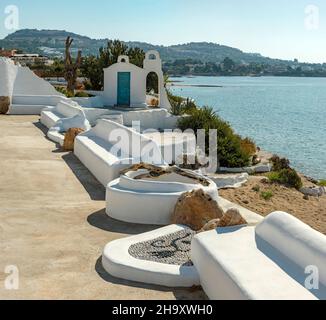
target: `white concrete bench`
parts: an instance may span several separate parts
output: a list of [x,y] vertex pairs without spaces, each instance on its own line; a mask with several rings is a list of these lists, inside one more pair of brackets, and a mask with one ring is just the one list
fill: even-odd
[[82,109],[78,104],[72,101],[67,100],[69,101],[61,100],[55,107],[45,108],[41,113],[41,117],[40,122],[44,125],[49,129],[55,126],[56,124],[60,119],[71,118],[77,115]]
[[9,114],[16,115],[40,115],[42,110],[47,107],[56,106],[60,101],[69,99],[65,97],[60,95],[14,95],[12,98],[12,103],[9,110]]
[[101,183],[106,187],[108,183],[119,177],[121,170],[126,168],[136,163],[145,162],[160,165],[164,163],[159,147],[153,141],[130,129],[117,123],[107,120],[99,120],[96,126],[90,130],[78,136],[75,141],[75,154],[80,160]]
[[[202,285],[209,298],[219,300],[305,300],[326,299],[325,287],[326,283],[326,237],[306,225],[292,216],[282,212],[274,212],[256,227],[245,227],[223,228],[197,235],[192,242],[192,260],[198,271]],[[317,266],[319,271],[319,290],[307,290],[304,285],[308,276],[305,272],[308,266]]]
[[91,125],[87,119],[83,110],[79,110],[79,112],[74,116],[70,118],[64,118],[57,121],[55,125],[51,128],[49,130],[47,134],[47,137],[51,140],[57,143],[61,146],[64,144],[65,132],[72,128],[77,128],[82,129],[85,131],[87,131],[91,129]]
[[205,179],[209,183],[206,187],[197,181],[176,174],[164,175],[161,180],[155,177],[153,180],[139,179],[136,177],[148,173],[148,170],[140,170],[133,172],[129,172],[108,184],[106,194],[106,200],[107,206],[106,211],[109,216],[117,220],[131,223],[157,225],[169,225],[176,205],[179,199],[183,193],[199,189],[203,189],[205,193],[209,194],[214,200],[218,200],[217,186],[214,182],[194,173],[193,175]]

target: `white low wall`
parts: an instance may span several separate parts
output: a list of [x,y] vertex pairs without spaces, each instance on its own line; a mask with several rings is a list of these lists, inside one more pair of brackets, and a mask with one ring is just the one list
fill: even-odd
[[165,109],[146,109],[144,110],[139,110],[123,112],[124,122],[125,126],[132,126],[133,121],[139,121],[140,125],[143,130],[150,129],[174,129],[177,127],[177,123],[180,118],[172,115]]
[[159,165],[164,163],[160,150],[154,142],[140,134],[132,130],[114,122],[107,120],[99,120],[96,126],[87,132],[78,136],[75,141],[75,154],[100,182],[106,187],[108,183],[112,181],[120,176],[120,171],[135,163],[145,162]]
[[134,178],[149,171],[144,170],[140,170],[137,172],[130,172],[111,182],[107,187],[106,197],[107,207],[106,211],[109,216],[117,220],[131,223],[157,225],[167,225],[171,223],[171,219],[176,205],[182,194],[189,191],[200,189],[209,194],[214,200],[218,201],[218,193],[216,184],[210,180],[203,177],[209,184],[207,187],[191,181],[186,182],[182,182],[182,177],[175,174],[166,177],[165,181],[158,181],[155,179],[152,181]]

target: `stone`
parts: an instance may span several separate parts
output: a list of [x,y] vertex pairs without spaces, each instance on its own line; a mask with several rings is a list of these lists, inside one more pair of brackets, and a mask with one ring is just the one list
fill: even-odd
[[83,132],[84,132],[84,130],[79,128],[70,128],[65,134],[63,148],[66,151],[73,151],[74,149],[74,143],[76,136]]
[[221,219],[216,219],[212,220],[205,225],[202,229],[198,231],[198,233],[214,230],[218,228],[220,223]]
[[0,114],[6,114],[9,110],[10,105],[11,101],[10,102],[10,97],[6,96],[0,96]]
[[222,218],[212,220],[205,225],[198,233],[214,230],[221,227],[230,227],[237,226],[246,225],[248,224],[246,220],[242,217],[238,209],[232,208],[231,208],[224,214]]
[[229,227],[233,226],[246,225],[247,223],[247,222],[241,215],[238,209],[232,208],[225,213],[221,219],[220,224],[219,222],[219,227]]
[[201,189],[185,193],[181,196],[176,205],[171,221],[172,224],[182,224],[187,226],[196,231],[197,231],[204,227],[209,221],[223,217],[223,211],[215,200],[213,200],[211,196],[207,194]]
[[320,197],[326,194],[326,192],[325,187],[312,187],[310,188],[304,187],[300,189],[300,192],[307,196],[318,197]]

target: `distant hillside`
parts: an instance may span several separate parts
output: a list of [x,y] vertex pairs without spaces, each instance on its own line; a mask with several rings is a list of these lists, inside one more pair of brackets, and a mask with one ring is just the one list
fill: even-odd
[[[0,41],[0,47],[9,48],[17,48],[27,52],[32,52],[41,53],[50,56],[62,56],[64,49],[64,43],[67,36],[71,36],[74,40],[74,44],[75,50],[82,49],[84,55],[93,54],[97,54],[100,47],[106,46],[107,39],[94,40],[88,37],[65,31],[55,30],[47,30],[25,29],[11,34],[4,39]],[[288,63],[288,61],[277,60],[264,57],[258,54],[246,53],[238,49],[218,44],[202,42],[203,43],[192,43],[169,46],[157,46],[146,43],[138,42],[126,42],[127,45],[134,47],[136,46],[146,50],[154,49],[159,51],[164,61],[170,61],[178,59],[198,59],[204,62],[213,62],[218,63],[222,62],[227,56],[238,63],[248,63],[253,62],[273,64]]]

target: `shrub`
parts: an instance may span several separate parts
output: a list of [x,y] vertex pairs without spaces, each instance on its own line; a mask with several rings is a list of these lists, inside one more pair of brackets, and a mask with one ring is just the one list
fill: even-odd
[[289,168],[287,169],[283,169],[277,172],[271,172],[268,176],[269,180],[275,183],[277,183],[288,186],[288,187],[292,187],[298,190],[300,190],[301,189],[303,185],[301,177],[298,174],[294,169]]
[[318,186],[321,186],[326,187],[326,180],[321,180],[318,182]]
[[265,200],[267,201],[271,199],[274,195],[272,191],[270,190],[262,192],[261,193],[261,197]]
[[171,110],[171,114],[177,116],[178,116],[186,114],[191,114],[195,109],[196,111],[197,107],[194,101],[188,98],[186,99],[179,96],[176,96],[172,94],[172,93],[168,91],[168,97],[172,108]]
[[290,169],[290,161],[288,159],[284,158],[280,158],[279,156],[275,155],[269,160],[272,162],[273,166],[272,170],[275,171],[280,171],[284,169]]
[[79,91],[81,92],[76,92],[75,97],[89,97],[89,94],[83,91]]
[[238,135],[236,135],[229,124],[221,119],[212,108],[205,106],[207,107],[193,109],[188,112],[189,116],[179,120],[178,127],[182,130],[192,129],[196,133],[199,129],[204,129],[206,133],[206,152],[209,153],[209,130],[213,129],[217,130],[217,154],[220,162],[220,166],[233,168],[238,167],[244,167],[250,165],[250,155],[241,148],[242,138]]
[[256,154],[257,150],[256,144],[249,138],[247,137],[241,140],[241,148],[243,151],[251,156],[254,156]]
[[69,93],[68,92],[66,88],[65,87],[57,86],[59,87],[55,87],[57,91],[65,95],[66,97],[71,98],[73,97],[73,95]]
[[259,185],[255,185],[252,189],[254,191],[258,193],[259,191],[260,193],[260,186]]

